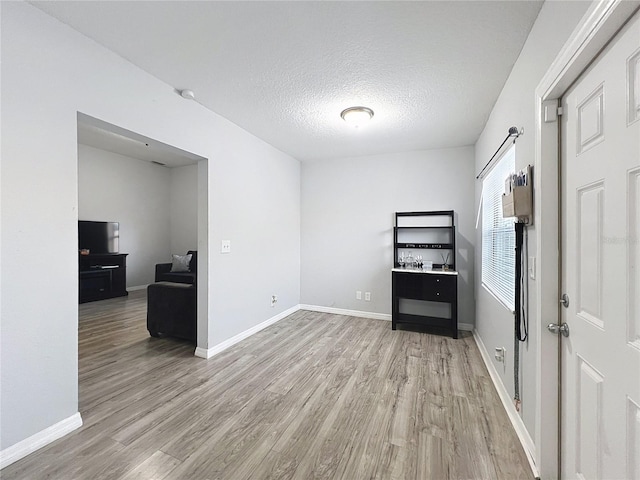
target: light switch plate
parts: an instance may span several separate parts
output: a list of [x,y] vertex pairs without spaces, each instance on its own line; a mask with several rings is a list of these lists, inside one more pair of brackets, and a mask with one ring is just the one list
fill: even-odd
[[530,279],[535,280],[536,276],[536,257],[529,257],[528,265],[529,275]]
[[229,240],[222,240],[221,243],[221,253],[231,253],[231,241]]

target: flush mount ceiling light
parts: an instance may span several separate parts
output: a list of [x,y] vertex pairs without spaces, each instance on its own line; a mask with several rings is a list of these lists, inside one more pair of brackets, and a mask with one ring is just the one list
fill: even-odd
[[344,110],[340,114],[343,120],[348,124],[356,128],[358,128],[364,125],[372,119],[374,112],[370,108],[358,106],[359,107],[351,107]]

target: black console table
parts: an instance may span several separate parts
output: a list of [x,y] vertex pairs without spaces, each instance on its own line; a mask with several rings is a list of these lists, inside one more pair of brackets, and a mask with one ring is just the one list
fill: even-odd
[[126,256],[129,254],[90,254],[88,255],[79,255],[79,303],[83,303],[87,302],[129,295],[126,289]]
[[[448,331],[453,338],[458,338],[457,315],[457,272],[420,271],[396,268],[392,270],[392,329],[396,330],[397,324],[402,323],[439,328]],[[442,315],[426,315],[422,312],[402,311],[400,301],[413,300],[420,302],[435,302],[445,307]]]
[[394,231],[394,267],[392,271],[392,330],[396,329],[398,324],[408,324],[436,328],[447,331],[453,338],[458,338],[457,315],[457,282],[454,210],[442,211],[396,212]]

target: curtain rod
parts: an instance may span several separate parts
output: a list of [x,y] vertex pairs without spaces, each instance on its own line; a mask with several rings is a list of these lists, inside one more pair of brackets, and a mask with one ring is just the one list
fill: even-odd
[[502,143],[498,148],[494,154],[476,177],[477,180],[482,176],[483,172],[487,169],[497,155],[508,140],[512,137],[514,143],[519,136],[524,134],[524,130],[522,127],[519,131],[517,127],[513,126],[509,128],[507,136]]

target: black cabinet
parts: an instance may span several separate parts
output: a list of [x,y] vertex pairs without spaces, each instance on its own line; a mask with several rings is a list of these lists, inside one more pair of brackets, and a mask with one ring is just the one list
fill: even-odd
[[397,291],[402,293],[404,298],[432,301],[451,301],[455,299],[456,290],[457,284],[455,274],[433,273],[414,273],[406,272],[395,272],[401,274],[395,276],[397,285]]
[[392,269],[392,329],[396,329],[398,324],[410,324],[425,327],[433,327],[445,330],[454,338],[458,337],[457,326],[457,272],[411,272],[400,269]]
[[79,255],[79,303],[84,303],[86,302],[129,295],[126,289],[126,258],[127,254],[90,254],[88,255]]
[[457,283],[454,211],[427,211],[425,212],[397,212],[394,230],[394,267],[392,271],[392,329],[396,329],[398,324],[409,324],[446,330],[453,338],[457,338]]

